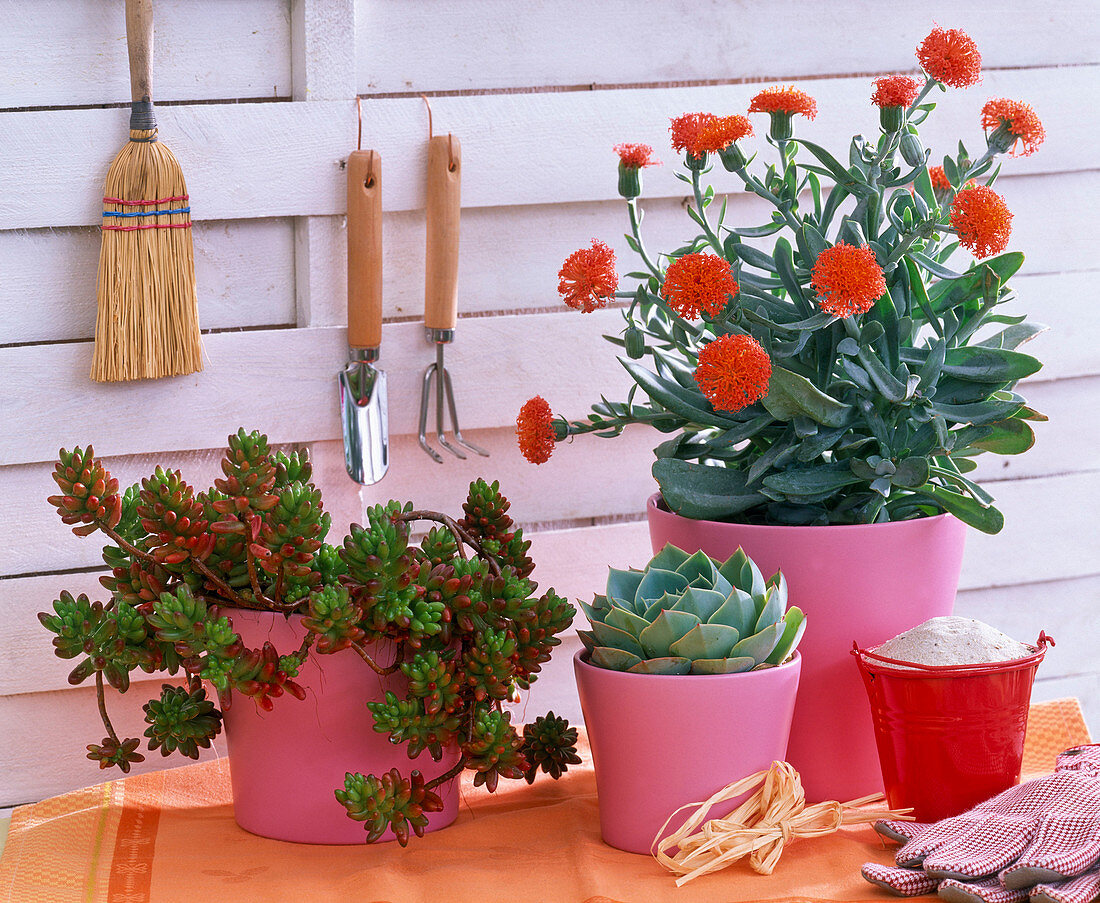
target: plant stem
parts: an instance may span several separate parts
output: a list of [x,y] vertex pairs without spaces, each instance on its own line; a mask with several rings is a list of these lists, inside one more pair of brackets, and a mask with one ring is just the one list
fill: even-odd
[[396,657],[394,662],[391,666],[384,668],[376,663],[367,651],[359,644],[352,642],[349,648],[353,649],[374,671],[380,675],[385,676],[395,673],[400,667],[401,658],[400,654]]
[[737,171],[737,175],[742,179],[748,189],[752,191],[760,197],[771,202],[783,216],[788,225],[797,232],[803,226],[789,210],[784,208],[778,197],[770,191],[755,177],[748,173],[745,167]]
[[430,790],[447,782],[461,774],[465,768],[467,759],[465,755],[461,755],[458,762],[450,770],[428,782],[425,783],[425,789]]
[[636,198],[629,198],[627,204],[632,234],[637,246],[638,252],[646,266],[654,276],[660,279],[662,274],[658,267],[654,264],[648,255],[640,233],[640,219],[636,205]]
[[214,585],[217,591],[236,606],[242,608],[247,608],[255,610],[265,610],[260,606],[249,603],[227,584],[200,559],[192,557],[191,562],[195,568],[206,577],[208,581]]
[[907,109],[905,115],[906,123],[910,116],[938,83],[934,78],[927,77],[926,82],[917,97]]
[[700,174],[698,170],[692,169],[692,185],[700,224],[708,241],[720,256],[724,256],[724,249],[718,237],[712,230],[704,206],[700,182]]
[[264,595],[259,585],[258,576],[255,565],[255,557],[252,552],[249,543],[245,543],[245,551],[248,574],[254,597],[266,607],[275,608],[274,604]]
[[486,551],[480,542],[463,529],[450,517],[442,513],[425,510],[415,510],[410,512],[398,515],[396,519],[406,522],[417,520],[430,520],[444,524],[455,537],[459,555],[464,559],[468,558],[462,545],[465,543],[477,551],[480,557],[487,562],[494,576],[501,576],[500,566],[494,557]]
[[109,738],[118,744],[119,740],[110,720],[106,709],[102,671],[96,671],[96,686],[98,706],[102,721],[107,731]]

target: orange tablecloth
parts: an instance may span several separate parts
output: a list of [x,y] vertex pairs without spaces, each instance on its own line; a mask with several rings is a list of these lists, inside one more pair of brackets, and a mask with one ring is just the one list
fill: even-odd
[[[798,903],[892,899],[863,881],[858,870],[864,861],[892,862],[892,854],[868,827],[847,829],[827,838],[792,842],[772,877],[755,875],[742,863],[677,889],[673,877],[649,857],[623,853],[600,841],[595,781],[586,748],[583,762],[560,781],[505,782],[495,795],[464,785],[462,811],[454,826],[412,841],[404,851],[395,844],[355,847],[296,845],[256,837],[235,826],[226,759],[113,781],[16,809],[0,865],[0,900],[16,903],[170,903],[195,900],[284,901],[358,900],[398,903],[486,903],[521,900],[578,903],[650,903],[699,900]],[[1032,707],[1024,769],[1028,775],[1051,770],[1056,753],[1089,737],[1077,700],[1067,699]]]

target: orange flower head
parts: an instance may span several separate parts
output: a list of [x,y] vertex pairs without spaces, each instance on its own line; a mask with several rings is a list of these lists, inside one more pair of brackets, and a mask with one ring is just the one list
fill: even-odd
[[673,148],[692,157],[701,157],[710,150],[718,117],[713,114],[700,112],[683,114],[670,120],[671,143]]
[[727,335],[718,337],[700,348],[699,362],[694,374],[696,382],[715,410],[737,412],[752,404],[767,394],[772,367],[769,356],[757,341],[748,335]]
[[603,242],[593,239],[590,248],[581,248],[567,258],[559,272],[558,290],[567,306],[588,313],[605,306],[613,298],[618,286],[618,275],[615,268],[615,255],[613,250]]
[[544,464],[551,457],[556,441],[555,429],[552,423],[552,414],[549,404],[540,396],[535,396],[527,401],[521,408],[516,421],[516,432],[519,449],[525,458],[533,464]]
[[963,88],[976,84],[981,78],[981,55],[974,41],[964,32],[958,29],[941,29],[937,25],[917,48],[916,55],[924,71],[932,78],[950,87]]
[[995,98],[988,101],[983,107],[981,120],[983,128],[995,134],[988,136],[992,144],[999,129],[1004,136],[1003,149],[1008,150],[1015,156],[1026,156],[1035,152],[1045,139],[1045,130],[1040,120],[1031,106],[1025,103],[1003,98]]
[[706,150],[716,152],[723,150],[734,142],[740,140],[753,134],[753,127],[749,119],[742,115],[718,117],[703,130],[703,142],[706,146]]
[[753,97],[748,112],[782,113],[788,115],[800,114],[811,120],[816,117],[817,109],[816,102],[811,96],[800,90],[793,87],[773,86],[763,90]]
[[951,191],[952,187],[945,173],[943,166],[937,165],[929,167],[928,171],[932,186],[934,190]]
[[856,246],[839,242],[820,253],[812,270],[811,284],[817,295],[820,309],[836,317],[843,317],[866,313],[886,291],[886,284],[883,272],[869,246]]
[[961,189],[956,195],[950,211],[950,223],[957,233],[961,244],[979,258],[985,258],[1001,252],[1007,247],[1011,232],[1012,215],[1002,197],[985,185]]
[[637,143],[622,143],[614,147],[614,151],[619,155],[621,165],[627,168],[634,169],[656,165],[660,165],[660,160],[653,158],[653,149],[649,145]]
[[919,92],[919,86],[916,80],[908,76],[900,75],[878,77],[874,81],[874,90],[871,97],[872,103],[880,107],[907,107],[913,103]]
[[685,255],[672,262],[667,269],[661,292],[662,296],[671,308],[687,319],[698,319],[703,311],[712,317],[722,313],[730,299],[738,294],[739,286],[734,278],[730,264],[725,259],[706,252]]

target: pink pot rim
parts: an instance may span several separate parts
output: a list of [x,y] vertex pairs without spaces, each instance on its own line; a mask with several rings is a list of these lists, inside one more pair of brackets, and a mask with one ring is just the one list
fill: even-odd
[[661,517],[666,516],[701,524],[710,524],[720,528],[735,528],[750,531],[791,531],[800,532],[829,530],[837,533],[846,532],[854,534],[890,528],[897,530],[911,529],[916,525],[931,523],[948,519],[955,520],[954,516],[949,513],[945,513],[899,521],[869,524],[788,525],[770,524],[753,524],[690,518],[676,513],[664,505],[662,494],[658,490],[647,499],[646,507],[647,515]]
[[644,681],[669,681],[675,678],[687,690],[709,684],[712,688],[715,683],[722,680],[729,682],[746,681],[758,683],[765,683],[801,665],[801,653],[797,650],[789,660],[774,667],[756,671],[738,672],[726,674],[716,674],[658,675],[634,673],[603,668],[592,665],[582,658],[588,655],[588,650],[581,648],[573,656],[575,666],[590,674],[598,673],[608,681],[621,680],[634,683],[634,690]]

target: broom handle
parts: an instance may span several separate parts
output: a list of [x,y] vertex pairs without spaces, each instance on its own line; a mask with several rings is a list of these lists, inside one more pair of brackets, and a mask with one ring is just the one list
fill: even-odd
[[457,283],[461,189],[461,150],[459,140],[450,135],[432,137],[429,142],[426,214],[427,226],[425,295],[425,326],[430,330],[453,330],[456,322],[457,304]]
[[151,73],[153,53],[153,15],[152,0],[126,0],[126,25],[131,87],[131,97],[133,102],[151,101]]
[[356,349],[376,349],[380,346],[382,321],[382,236],[381,169],[380,156],[375,150],[356,150],[349,154],[347,165],[348,317],[348,345]]

